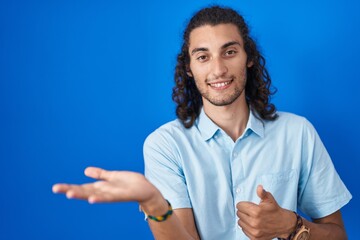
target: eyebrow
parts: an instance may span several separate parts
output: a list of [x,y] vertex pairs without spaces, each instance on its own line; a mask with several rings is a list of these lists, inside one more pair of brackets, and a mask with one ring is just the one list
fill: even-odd
[[208,48],[195,48],[191,51],[191,55],[195,54],[196,52],[207,51],[208,51]]
[[226,43],[220,48],[224,49],[228,47],[233,45],[237,45],[241,46],[242,45],[238,42],[236,41],[232,41],[227,43]]
[[[223,49],[224,49],[228,47],[233,45],[237,45],[241,46],[241,44],[239,42],[235,41],[231,41],[226,43],[220,48]],[[210,49],[201,47],[199,48],[195,48],[191,51],[191,55],[195,54],[196,52],[207,51]]]

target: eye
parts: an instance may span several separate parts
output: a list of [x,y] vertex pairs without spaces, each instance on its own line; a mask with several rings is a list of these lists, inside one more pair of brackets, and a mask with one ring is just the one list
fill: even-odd
[[238,52],[235,50],[229,50],[225,52],[225,56],[231,56],[236,54]]
[[199,56],[195,59],[201,62],[203,62],[207,60],[209,58],[205,55],[201,55]]

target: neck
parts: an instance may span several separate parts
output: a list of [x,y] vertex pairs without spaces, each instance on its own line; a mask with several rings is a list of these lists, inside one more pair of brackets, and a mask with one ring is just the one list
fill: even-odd
[[203,100],[204,105],[203,105],[206,115],[216,124],[230,136],[234,142],[242,135],[246,127],[249,117],[249,108],[246,102],[245,98],[243,93],[236,101],[229,105],[225,106],[216,106],[212,104],[204,99]]

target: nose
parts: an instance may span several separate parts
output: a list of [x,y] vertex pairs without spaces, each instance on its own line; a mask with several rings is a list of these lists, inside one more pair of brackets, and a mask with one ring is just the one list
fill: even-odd
[[219,57],[213,59],[212,69],[212,73],[214,78],[218,78],[224,76],[227,72],[228,70],[226,65],[224,61],[226,61],[225,60]]

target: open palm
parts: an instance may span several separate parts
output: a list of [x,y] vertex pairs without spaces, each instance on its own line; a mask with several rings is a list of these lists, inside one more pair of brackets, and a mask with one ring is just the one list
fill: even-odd
[[112,202],[135,201],[141,203],[149,200],[157,190],[142,174],[134,172],[124,171],[108,171],[100,168],[92,167],[85,168],[85,175],[92,178],[100,180],[92,183],[80,184],[55,184],[53,187],[53,192],[66,194],[67,198],[73,198],[86,200],[91,203],[102,202]]

